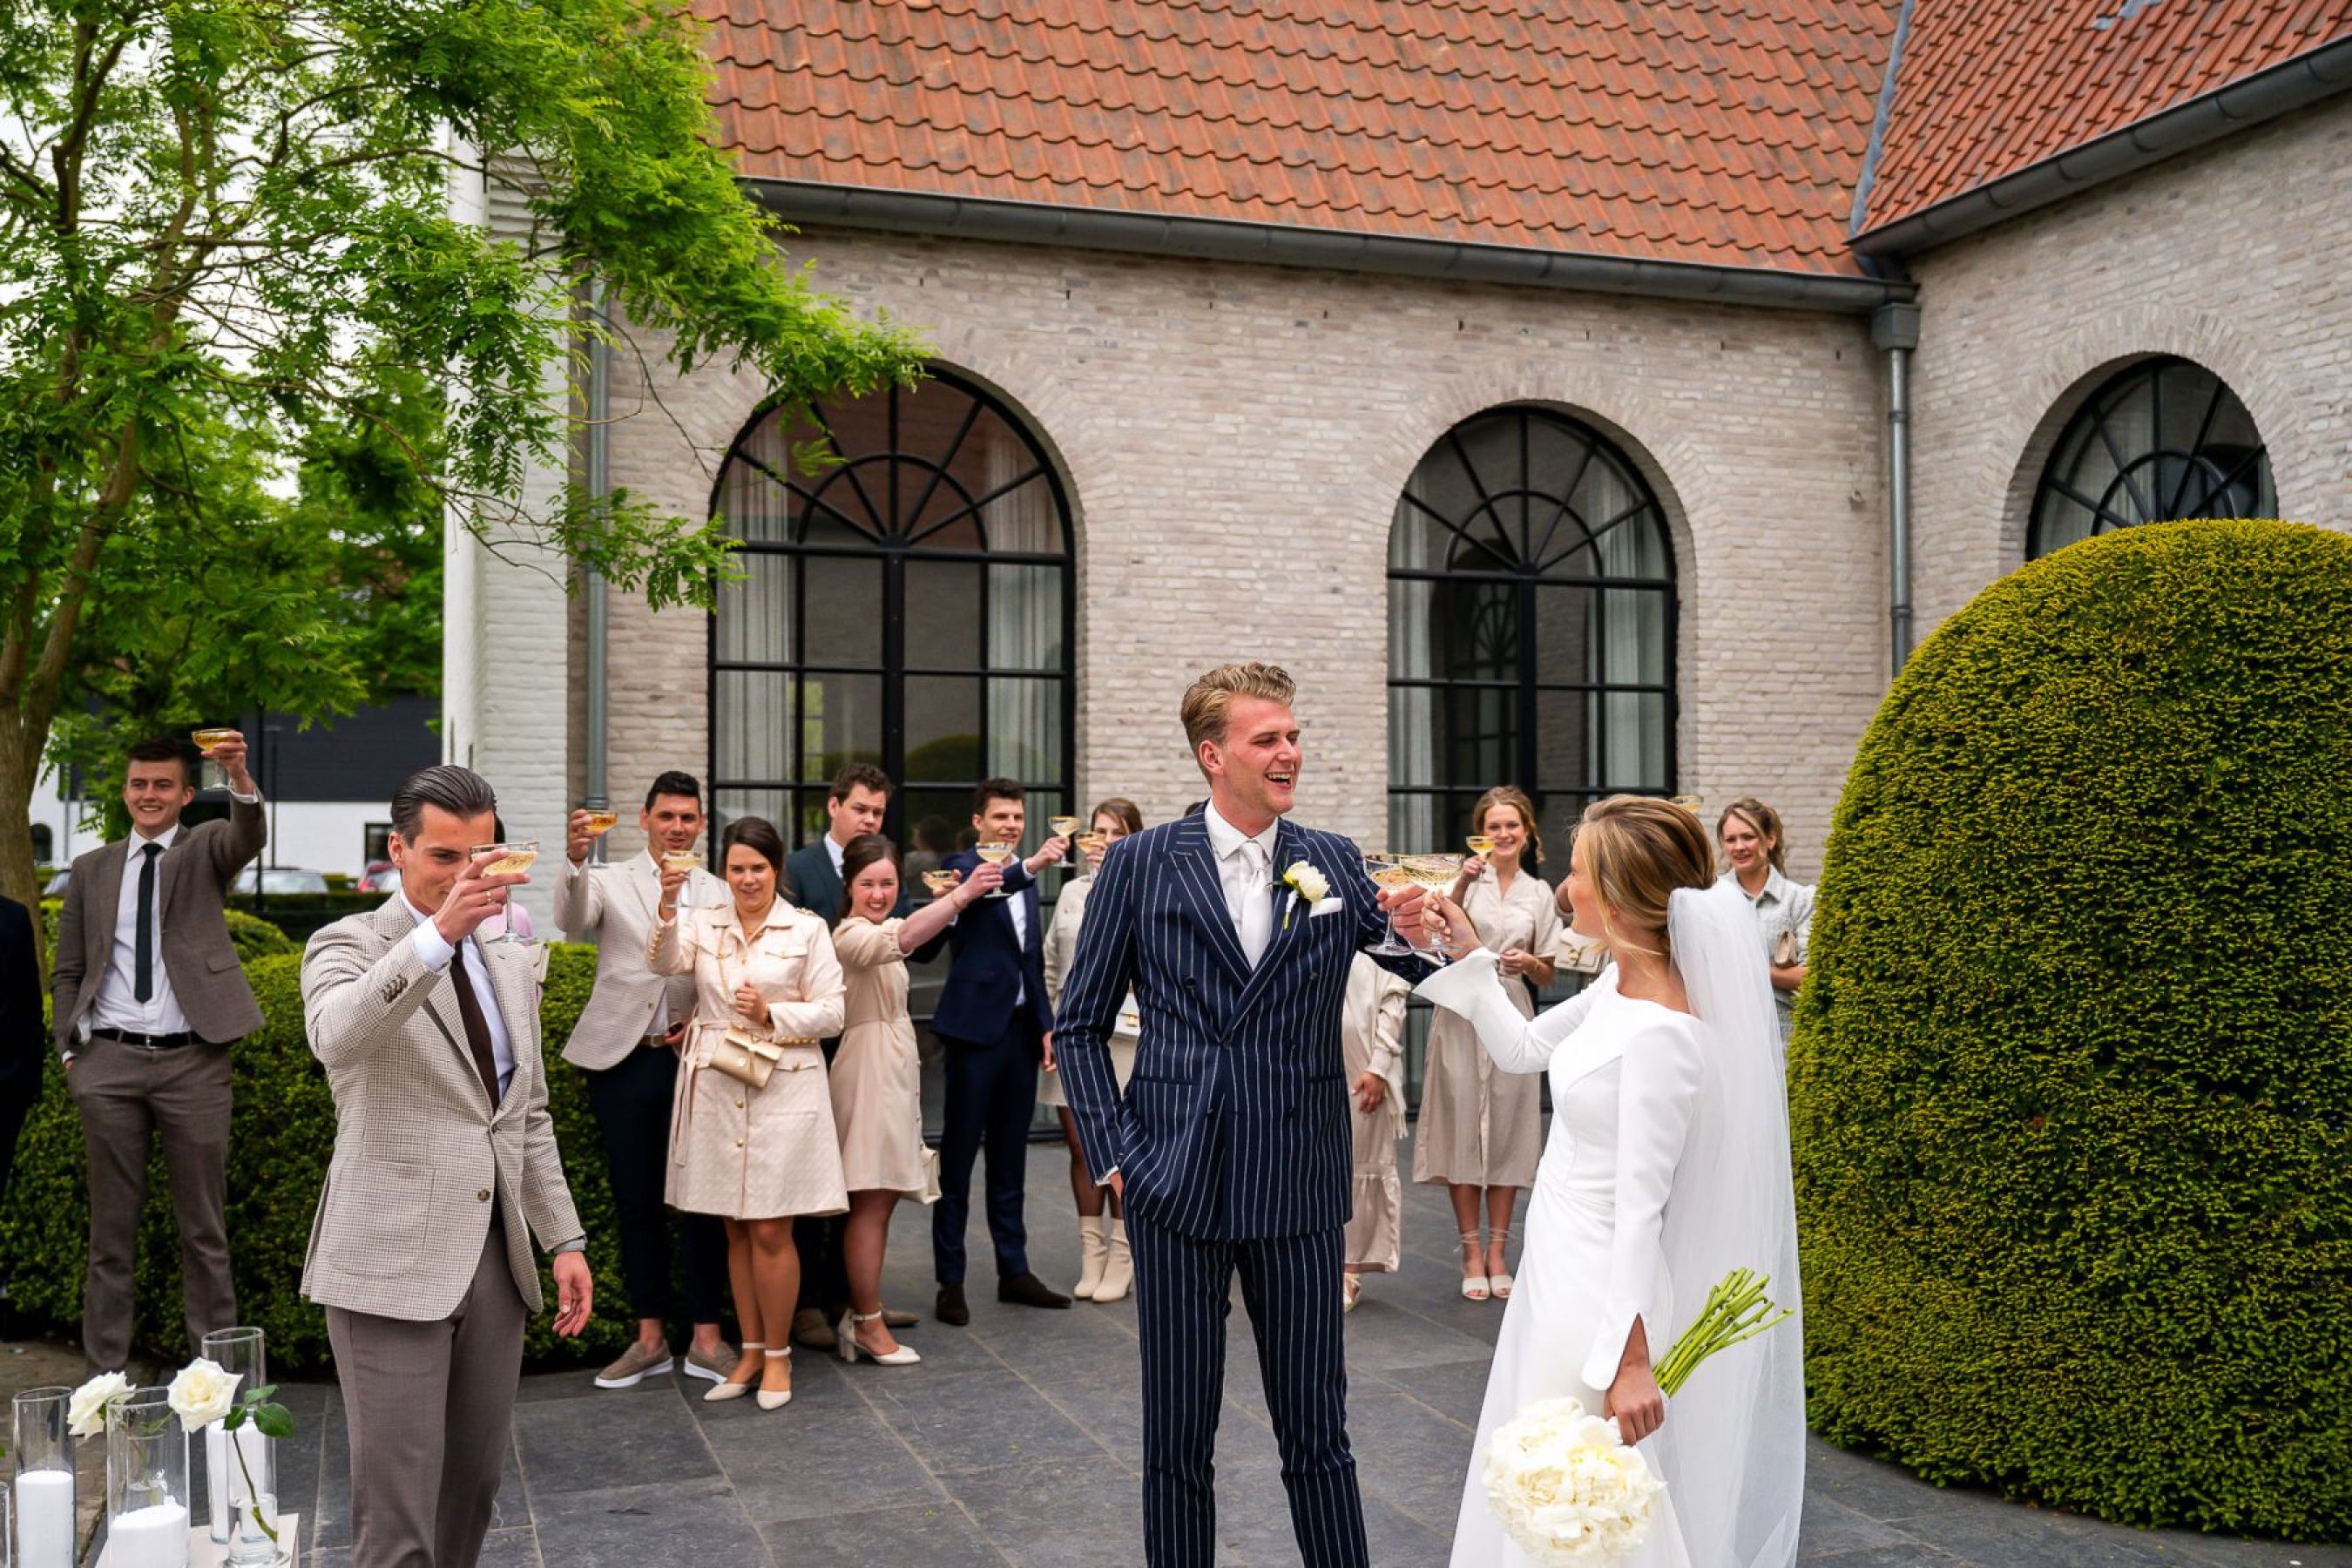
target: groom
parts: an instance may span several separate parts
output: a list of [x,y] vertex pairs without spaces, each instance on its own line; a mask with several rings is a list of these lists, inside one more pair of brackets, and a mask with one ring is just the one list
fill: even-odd
[[[1368,1568],[1356,1470],[1346,1433],[1340,1242],[1349,1206],[1350,1131],[1340,1034],[1342,1001],[1353,954],[1382,938],[1384,909],[1352,842],[1286,823],[1302,758],[1290,677],[1271,664],[1223,665],[1196,679],[1181,704],[1185,734],[1212,792],[1204,811],[1116,842],[1096,877],[1055,1037],[1066,1090],[1093,1176],[1123,1194],[1136,1271],[1142,1363],[1145,1558],[1155,1568],[1206,1568],[1215,1556],[1213,1443],[1223,1392],[1224,1320],[1235,1272],[1252,1321],[1298,1546],[1309,1568]],[[1125,1096],[1116,1087],[1106,1040],[1130,988],[1143,1019],[1134,1074]],[[1393,908],[1410,916],[1422,894],[1409,889]],[[1426,973],[1420,960],[1406,958],[1402,973]]]

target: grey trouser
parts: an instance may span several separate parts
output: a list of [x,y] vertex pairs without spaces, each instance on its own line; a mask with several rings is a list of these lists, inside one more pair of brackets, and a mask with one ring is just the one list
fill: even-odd
[[88,1155],[90,1215],[89,1259],[83,1296],[83,1339],[87,1362],[93,1372],[124,1369],[133,1325],[133,1247],[146,1193],[152,1141],[160,1133],[180,1236],[187,1355],[195,1355],[204,1333],[237,1324],[225,1222],[226,1162],[231,1122],[231,1068],[227,1047],[200,1042],[160,1050],[93,1037],[78,1050],[68,1071],[68,1087],[79,1107]]
[[493,1222],[469,1289],[450,1318],[412,1322],[329,1306],[326,1319],[347,1418],[355,1568],[474,1568],[491,1521],[518,1390],[526,1312],[508,1263],[502,1226]]

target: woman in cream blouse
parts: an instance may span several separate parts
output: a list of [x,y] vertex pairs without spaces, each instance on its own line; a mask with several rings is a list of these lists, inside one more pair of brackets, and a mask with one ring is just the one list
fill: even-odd
[[[648,961],[656,973],[696,976],[696,1012],[682,1047],[667,1198],[680,1211],[717,1214],[726,1220],[730,1272],[745,1350],[729,1379],[706,1393],[706,1400],[735,1399],[757,1385],[760,1407],[776,1409],[791,1401],[789,1332],[798,1290],[799,1261],[791,1233],[795,1215],[840,1214],[849,1207],[818,1039],[840,1033],[845,1015],[845,980],[824,921],[775,896],[786,853],[780,837],[764,819],[734,820],[722,835],[723,875],[733,897],[725,903],[679,913],[676,901],[689,872],[665,866]],[[784,1045],[767,1086],[756,1089],[709,1065],[731,1026]]]
[[1353,1136],[1352,1203],[1344,1235],[1343,1310],[1352,1311],[1358,1304],[1364,1272],[1394,1272],[1400,1265],[1401,1195],[1395,1145],[1403,1131],[1403,1041],[1410,986],[1360,952],[1350,969],[1343,1001],[1342,1042]]
[[883,1321],[880,1285],[890,1218],[901,1197],[927,1201],[931,1194],[924,1138],[917,1037],[908,1004],[909,955],[919,956],[946,931],[958,913],[1001,881],[1001,868],[983,866],[982,874],[899,918],[901,856],[890,839],[878,834],[855,837],[845,848],[841,869],[845,910],[833,940],[847,982],[845,1020],[828,1080],[850,1210],[843,1241],[851,1309],[835,1334],[839,1355],[854,1363],[862,1355],[878,1364],[895,1366],[919,1363],[918,1352],[898,1343]]
[[[1414,1159],[1414,1181],[1449,1185],[1463,1251],[1461,1294],[1473,1300],[1508,1297],[1513,1287],[1507,1254],[1517,1190],[1532,1184],[1541,1149],[1540,1077],[1497,1071],[1466,1021],[1440,1010],[1430,1026]],[[1483,944],[1498,954],[1507,993],[1523,1015],[1533,1016],[1529,986],[1549,985],[1567,940],[1551,889],[1530,868],[1543,854],[1532,802],[1521,790],[1503,785],[1482,795],[1471,814],[1469,832],[1494,839],[1490,853],[1466,860],[1452,895],[1476,926]],[[1482,1197],[1488,1224],[1484,1240],[1480,1234]]]
[[[1057,1108],[1070,1157],[1070,1177],[1079,1224],[1082,1271],[1072,1294],[1078,1299],[1108,1302],[1124,1299],[1132,1285],[1132,1272],[1121,1202],[1118,1194],[1092,1184],[1080,1151],[1076,1129],[1057,1073],[1049,1068],[1040,1078],[1039,1102]],[[1087,872],[1064,883],[1044,944],[1044,973],[1050,1001],[1058,1010],[1064,982],[1072,969],[1084,908],[1100,857],[1118,839],[1143,829],[1139,810],[1131,800],[1110,796],[1094,807],[1089,835],[1081,836],[1079,845],[1086,857]],[[1133,1071],[1138,1033],[1132,996],[1122,1006],[1108,1043],[1117,1083],[1124,1090]]]

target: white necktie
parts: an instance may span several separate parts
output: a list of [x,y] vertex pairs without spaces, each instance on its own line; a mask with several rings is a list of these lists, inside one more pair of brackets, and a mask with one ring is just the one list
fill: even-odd
[[1272,936],[1273,915],[1265,850],[1255,839],[1247,839],[1240,846],[1241,900],[1236,921],[1239,941],[1248,963],[1254,970],[1264,954]]

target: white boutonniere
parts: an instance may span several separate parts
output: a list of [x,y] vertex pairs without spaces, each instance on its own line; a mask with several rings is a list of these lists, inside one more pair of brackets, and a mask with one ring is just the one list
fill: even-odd
[[1320,902],[1328,897],[1329,890],[1328,879],[1309,861],[1302,859],[1295,862],[1285,871],[1282,881],[1291,890],[1285,908],[1282,929],[1286,931],[1298,902],[1303,899],[1311,905]]

